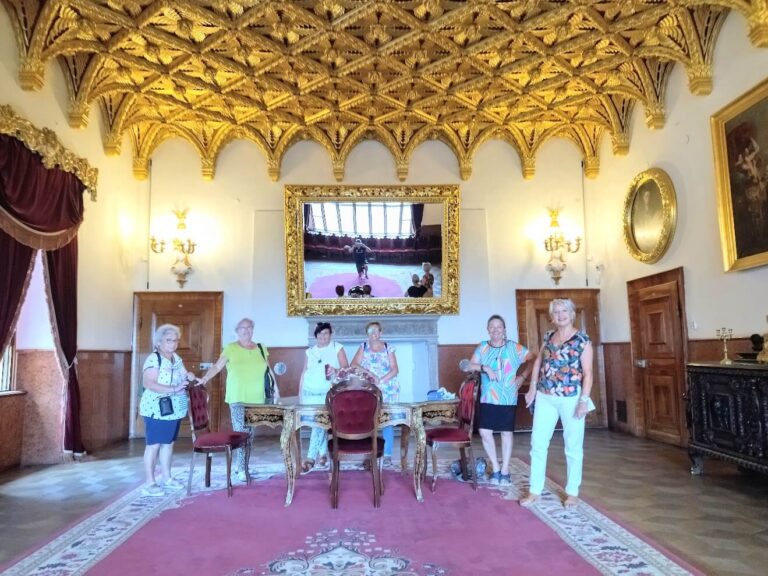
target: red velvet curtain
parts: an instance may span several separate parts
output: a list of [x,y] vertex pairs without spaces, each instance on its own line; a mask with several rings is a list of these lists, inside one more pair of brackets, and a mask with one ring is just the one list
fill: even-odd
[[0,275],[0,358],[3,354],[11,339],[26,288],[29,282],[35,250],[19,243],[0,228],[0,269],[4,269],[4,273]]
[[48,286],[54,326],[54,334],[58,334],[58,346],[62,355],[62,369],[67,377],[67,401],[65,409],[65,450],[71,450],[75,453],[83,453],[80,425],[80,402],[79,385],[75,361],[77,352],[77,268],[78,260],[77,237],[68,244],[58,250],[46,252]]
[[423,215],[424,211],[424,203],[414,203],[411,207],[412,226],[412,230],[415,235],[418,235],[422,224]]
[[29,150],[20,140],[8,135],[0,135],[0,245],[0,269],[8,270],[9,278],[0,280],[0,290],[9,286],[9,297],[0,299],[0,344],[3,350],[13,332],[23,294],[31,270],[30,261],[36,249],[47,250],[47,282],[51,299],[52,319],[57,350],[67,384],[64,450],[76,453],[84,453],[80,434],[79,389],[75,365],[77,329],[77,249],[76,234],[83,217],[83,198],[84,184],[74,175],[57,168],[46,168],[38,154]]

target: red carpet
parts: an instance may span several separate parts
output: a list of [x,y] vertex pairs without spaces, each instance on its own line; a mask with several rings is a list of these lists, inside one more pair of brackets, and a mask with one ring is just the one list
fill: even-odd
[[[146,497],[138,487],[5,569],[3,576],[147,575],[167,575],[268,576],[280,574],[295,576],[392,576],[559,575],[603,574],[619,576],[685,576],[702,573],[647,540],[636,536],[585,502],[574,509],[564,510],[560,502],[561,487],[549,480],[535,508],[524,510],[516,502],[528,481],[528,466],[514,457],[511,463],[512,485],[505,488],[482,483],[474,493],[470,485],[448,478],[450,461],[443,461],[437,493],[432,494],[425,483],[425,502],[415,502],[411,477],[390,471],[385,474],[386,490],[379,510],[373,508],[370,474],[360,471],[343,471],[339,510],[330,509],[327,472],[317,471],[298,479],[292,506],[284,508],[285,488],[282,463],[263,463],[257,469],[258,481],[247,487],[237,484],[233,498],[226,498],[224,464],[215,462],[211,489],[203,489],[202,469],[194,474],[194,496],[187,498],[183,489],[169,490],[163,497]],[[185,468],[180,463],[174,476],[185,477]]]
[[335,290],[337,285],[343,285],[345,289],[345,295],[350,288],[357,285],[370,284],[372,288],[372,293],[374,297],[403,297],[407,286],[402,287],[393,280],[388,278],[369,273],[369,278],[366,280],[360,280],[356,272],[351,273],[333,274],[317,278],[308,288],[309,293],[315,298],[337,298]]
[[[503,499],[503,492],[481,488],[474,493],[469,485],[447,480],[440,482],[436,493],[426,492],[423,504],[414,499],[411,477],[387,472],[381,509],[373,509],[371,479],[367,472],[343,472],[339,510],[330,509],[327,474],[315,473],[300,477],[292,506],[284,508],[285,482],[280,477],[246,487],[237,487],[231,499],[222,491],[194,496],[148,523],[87,573],[94,575],[196,574],[201,575],[264,574],[362,575],[367,574],[472,575],[486,574],[507,575],[599,574],[549,527],[513,501]],[[375,568],[397,568],[401,570],[376,572]]]

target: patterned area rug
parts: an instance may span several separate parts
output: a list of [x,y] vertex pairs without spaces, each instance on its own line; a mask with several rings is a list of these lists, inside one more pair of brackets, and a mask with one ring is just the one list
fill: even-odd
[[[518,460],[513,460],[513,486],[503,487],[481,484],[476,493],[466,484],[453,480],[448,460],[441,463],[442,473],[435,493],[429,492],[429,482],[424,484],[425,502],[415,502],[410,474],[387,471],[381,508],[373,509],[369,473],[342,471],[340,509],[331,510],[328,499],[328,474],[321,470],[299,477],[293,505],[283,508],[285,484],[281,465],[261,466],[252,486],[236,485],[234,495],[227,499],[222,468],[215,467],[211,489],[202,488],[202,466],[193,481],[193,495],[187,498],[185,489],[169,492],[162,497],[143,497],[140,489],[132,491],[3,572],[4,576],[28,575],[65,576],[80,574],[214,574],[224,576],[288,575],[339,576],[439,576],[477,574],[564,574],[671,575],[700,573],[619,526],[586,503],[567,511],[560,505],[561,488],[551,482],[535,507],[527,511],[516,503],[522,488],[527,485],[528,466]],[[182,480],[185,471],[178,467],[174,475]]]

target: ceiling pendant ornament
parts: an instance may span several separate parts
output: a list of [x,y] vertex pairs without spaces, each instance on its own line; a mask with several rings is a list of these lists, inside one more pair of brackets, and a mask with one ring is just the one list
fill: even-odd
[[768,9],[765,2],[679,0],[674,2],[626,1],[580,1],[454,2],[447,0],[384,2],[357,0],[297,0],[289,2],[246,0],[2,0],[15,29],[20,56],[19,83],[27,91],[43,87],[46,63],[57,59],[66,74],[71,96],[68,118],[72,127],[85,128],[93,105],[98,104],[105,122],[104,147],[106,154],[118,154],[126,133],[132,137],[135,176],[145,179],[152,152],[166,139],[180,137],[192,143],[200,154],[203,177],[213,178],[219,152],[234,139],[250,139],[265,156],[270,178],[278,180],[283,156],[296,141],[312,139],[327,149],[336,179],[343,179],[345,162],[354,146],[366,139],[377,139],[393,153],[398,178],[405,179],[413,150],[425,140],[438,139],[453,149],[462,179],[469,177],[476,149],[490,139],[502,139],[517,149],[524,177],[534,177],[536,151],[550,138],[565,137],[581,149],[589,178],[598,175],[600,140],[608,135],[615,154],[626,154],[630,144],[628,128],[636,103],[640,104],[650,129],[664,127],[666,86],[675,62],[684,65],[691,93],[704,96],[712,90],[712,56],[720,28],[731,7],[747,17],[752,44],[768,48]]

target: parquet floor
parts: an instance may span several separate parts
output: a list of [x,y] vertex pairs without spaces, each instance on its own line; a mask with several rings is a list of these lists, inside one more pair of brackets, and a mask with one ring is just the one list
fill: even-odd
[[[621,524],[652,539],[708,574],[728,576],[761,576],[768,573],[768,477],[740,472],[733,465],[712,460],[706,460],[704,476],[689,475],[689,462],[685,450],[602,430],[587,432],[584,478],[582,496]],[[142,481],[143,440],[121,443],[83,462],[41,467],[32,467],[0,474],[0,565],[44,543],[76,521]],[[280,461],[276,437],[258,437],[252,461]],[[558,482],[564,480],[565,470],[561,437],[556,436],[552,444],[548,474]],[[520,432],[515,439],[515,456],[528,461],[529,435]],[[182,439],[176,449],[176,464],[188,459],[189,442]],[[475,454],[482,455],[482,449],[478,441]]]

